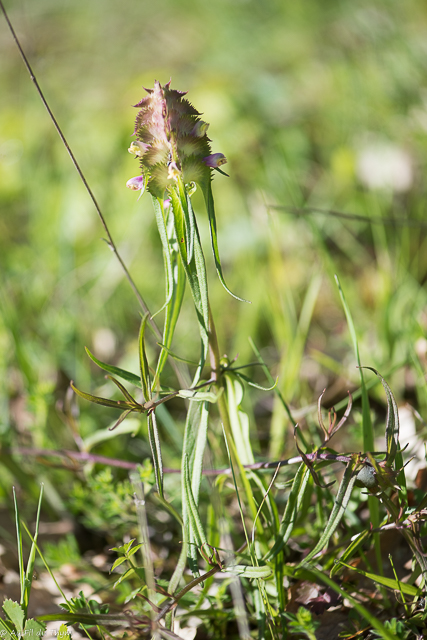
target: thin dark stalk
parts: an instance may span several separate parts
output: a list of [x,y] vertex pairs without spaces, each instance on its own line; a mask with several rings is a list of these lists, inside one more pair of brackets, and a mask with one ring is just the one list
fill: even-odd
[[88,194],[92,201],[107,236],[107,243],[119,262],[128,281],[142,309],[144,314],[149,316],[149,323],[157,338],[162,340],[162,336],[161,332],[152,318],[149,310],[119,253],[115,243],[111,235],[103,214],[91,188],[88,183],[79,164],[66,139],[64,134],[47,101],[34,73],[12,25],[10,21],[2,1],[0,0],[0,6],[10,31],[26,68],[42,102],[47,111],[60,138],[67,151],[76,170]]
[[268,209],[282,210],[300,217],[314,213],[317,213],[321,215],[331,216],[344,219],[365,222],[373,224],[381,224],[389,226],[396,226],[411,227],[427,229],[427,223],[423,221],[392,217],[369,217],[357,214],[347,213],[335,210],[309,206],[307,207],[299,207],[280,205],[267,205]]

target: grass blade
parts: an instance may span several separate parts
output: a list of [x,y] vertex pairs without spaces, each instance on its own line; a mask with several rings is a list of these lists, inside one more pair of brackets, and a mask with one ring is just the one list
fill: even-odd
[[13,486],[13,494],[15,514],[15,521],[17,540],[19,571],[20,593],[20,604],[23,605],[24,603],[25,591],[25,583],[24,562],[23,553],[22,536],[21,523],[15,489]]
[[32,583],[33,579],[37,539],[38,537],[42,498],[43,498],[43,483],[41,486],[37,511],[35,529],[34,538],[32,542],[25,575],[25,586],[23,608],[25,613],[25,617],[27,617],[28,606]]

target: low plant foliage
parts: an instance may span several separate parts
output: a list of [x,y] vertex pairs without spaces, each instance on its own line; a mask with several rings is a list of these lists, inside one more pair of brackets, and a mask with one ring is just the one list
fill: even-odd
[[[396,368],[386,358],[380,371],[360,358],[358,328],[343,284],[329,262],[327,271],[347,325],[359,379],[346,394],[342,387],[334,405],[325,410],[326,388],[306,408],[296,400],[298,372],[320,287],[318,275],[313,276],[294,319],[294,331],[274,377],[265,346],[249,336],[248,359],[227,356],[217,330],[229,304],[243,315],[252,313],[243,291],[229,290],[221,257],[213,188],[216,181],[230,179],[223,169],[228,159],[210,143],[208,125],[182,92],[156,81],[139,103],[130,151],[140,166],[139,175],[128,180],[127,187],[152,199],[158,250],[163,259],[164,302],[153,314],[122,259],[95,200],[109,243],[131,287],[140,310],[130,365],[121,361],[107,362],[92,349],[86,348],[93,375],[70,378],[57,411],[72,442],[55,450],[35,445],[13,451],[4,466],[33,506],[39,480],[25,464],[21,470],[16,456],[39,456],[50,463],[39,497],[35,527],[26,527],[15,492],[14,505],[20,600],[4,599],[0,633],[7,638],[44,634],[47,622],[60,622],[58,636],[71,638],[74,628],[88,637],[218,638],[277,639],[295,635],[316,639],[328,614],[335,623],[336,637],[420,638],[426,625],[427,556],[424,547],[427,500],[420,482],[407,478],[405,442],[401,442],[399,408],[389,380]],[[36,569],[50,575],[63,599],[56,613],[28,616]],[[40,544],[39,527],[43,507],[52,521],[61,516],[78,524],[58,543]],[[57,576],[67,564],[75,568],[74,586],[90,585],[92,596],[81,588],[71,597]],[[212,297],[208,263],[211,259],[223,291]],[[177,341],[178,326],[190,322],[193,330],[186,346]],[[262,443],[262,410],[267,406],[269,415],[268,446]],[[82,544],[92,533],[101,539],[79,555]],[[423,376],[413,350],[404,358]],[[209,234],[211,253],[204,255],[204,233]],[[55,488],[66,480],[66,499]],[[282,313],[272,303],[272,311],[278,324]],[[323,252],[330,251],[318,237]]]

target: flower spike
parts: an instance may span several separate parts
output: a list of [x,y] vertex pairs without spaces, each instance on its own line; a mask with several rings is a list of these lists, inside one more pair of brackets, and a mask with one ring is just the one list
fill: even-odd
[[211,178],[211,169],[215,169],[226,161],[223,153],[211,154],[210,142],[206,134],[209,125],[200,118],[200,114],[185,97],[185,93],[170,88],[170,82],[162,86],[157,80],[153,89],[146,89],[148,95],[134,106],[140,109],[136,118],[134,134],[137,139],[130,145],[129,152],[140,158],[142,172],[148,176],[147,189],[154,197],[163,198],[167,190],[181,179],[184,183],[197,182],[203,187],[209,183]]

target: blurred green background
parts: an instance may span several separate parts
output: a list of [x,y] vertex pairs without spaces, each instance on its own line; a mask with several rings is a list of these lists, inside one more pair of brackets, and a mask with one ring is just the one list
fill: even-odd
[[[355,358],[333,275],[338,273],[354,318],[363,362],[375,367],[388,379],[400,403],[407,401],[426,417],[427,244],[426,240],[427,88],[426,4],[412,0],[363,1],[205,0],[102,0],[16,0],[4,3],[43,90],[99,202],[117,245],[151,311],[159,310],[164,300],[163,263],[149,195],[138,196],[124,187],[127,180],[138,173],[138,163],[127,153],[136,110],[132,108],[156,79],[184,91],[209,124],[213,151],[226,154],[229,178],[216,174],[214,184],[220,248],[227,285],[253,304],[239,303],[227,295],[214,275],[205,210],[199,193],[194,198],[210,274],[210,291],[222,351],[244,363],[254,359],[247,336],[256,342],[296,415],[327,387],[326,404],[339,400],[360,383]],[[75,448],[82,439],[109,425],[115,414],[81,402],[78,434],[60,416],[70,378],[83,389],[112,394],[100,373],[91,366],[84,352],[85,345],[103,360],[137,371],[138,306],[113,254],[102,240],[103,230],[92,205],[30,81],[3,18],[0,22],[0,434],[4,447]],[[270,394],[255,393],[246,399],[260,455],[280,456],[293,448],[285,412]],[[61,505],[61,496],[48,473],[31,458],[2,454],[0,493],[7,501],[17,470],[50,483],[49,503]],[[197,358],[200,343],[189,296],[172,348],[183,358]],[[149,453],[146,441],[131,440],[129,434],[97,448],[96,452],[137,461]],[[163,424],[167,464],[177,464],[183,406],[171,406],[176,436]],[[302,214],[272,206],[318,208],[355,214],[367,219],[345,219],[321,211]],[[352,446],[361,447],[356,413]],[[384,400],[380,388],[376,389],[381,415]],[[150,338],[149,349],[154,361],[156,342]],[[262,374],[254,369],[255,379],[265,384]]]

